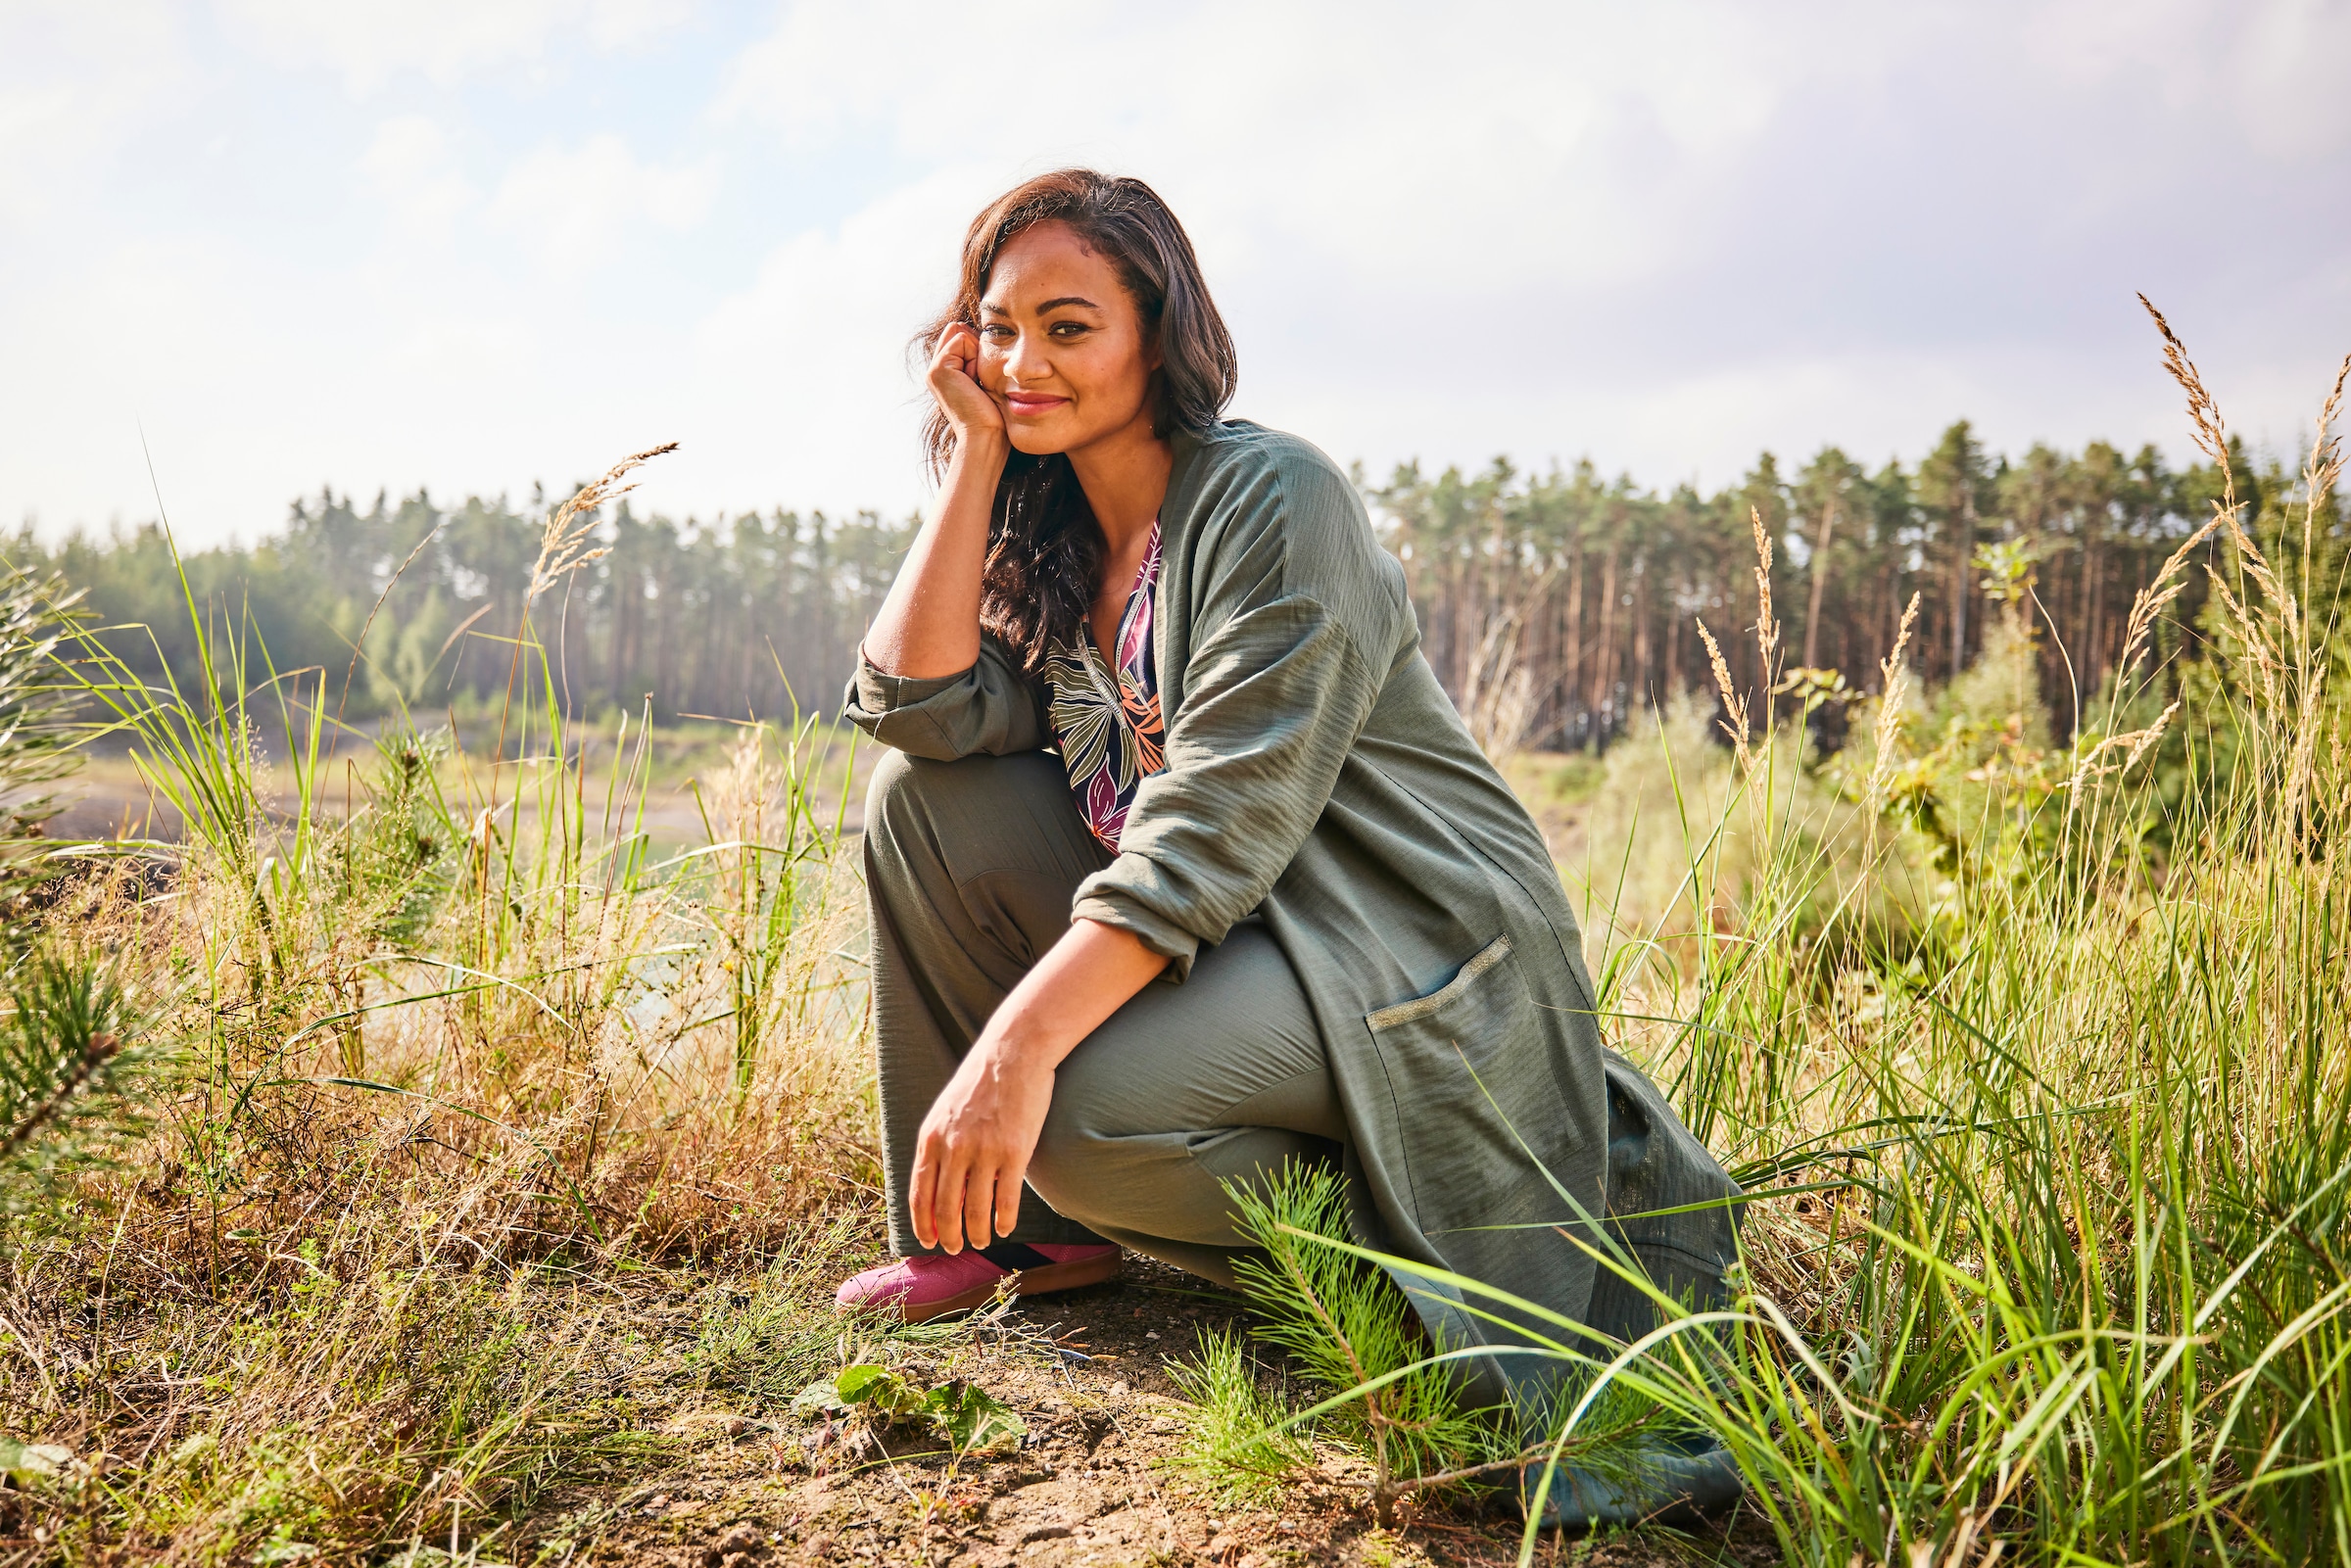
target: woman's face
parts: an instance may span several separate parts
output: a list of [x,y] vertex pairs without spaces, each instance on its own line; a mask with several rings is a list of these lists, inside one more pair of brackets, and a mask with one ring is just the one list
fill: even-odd
[[1138,426],[1148,436],[1151,424],[1151,378],[1159,360],[1146,341],[1139,313],[1113,261],[1088,250],[1072,229],[1058,221],[1032,225],[997,255],[980,309],[980,383],[1001,406],[1012,446],[1028,454],[1073,451]]

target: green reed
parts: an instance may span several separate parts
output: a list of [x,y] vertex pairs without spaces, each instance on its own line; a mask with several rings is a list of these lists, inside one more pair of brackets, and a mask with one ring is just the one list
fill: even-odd
[[[2330,689],[2341,641],[2248,537],[2218,412],[2166,326],[2166,343],[2227,491],[2133,609],[2127,684],[2071,747],[2040,755],[1992,725],[1964,730],[1925,761],[1903,738],[1899,649],[1887,663],[1889,696],[1839,793],[1803,786],[1802,717],[1776,728],[1725,687],[1734,755],[1708,790],[1675,778],[1684,880],[1670,915],[1618,934],[1601,911],[1594,940],[1609,1033],[1655,1071],[1748,1188],[1738,1294],[1721,1309],[1693,1313],[1653,1293],[1666,1321],[1643,1341],[1594,1352],[1571,1321],[1511,1303],[1555,1331],[1537,1354],[1571,1364],[1584,1392],[1553,1429],[1567,1452],[1606,1389],[1627,1390],[1728,1446],[1788,1561],[1811,1564],[2169,1563],[2210,1559],[2351,1564],[2351,890],[2338,832],[2351,801],[2351,708]],[[2214,699],[2124,732],[2122,714],[2153,712],[2152,633],[2208,546],[2216,607],[2205,623]],[[2173,722],[2211,788],[2165,807],[2148,773]],[[2316,532],[2331,517],[2337,383],[2298,499]],[[1444,1279],[1474,1304],[1509,1301],[1490,1287],[1389,1258],[1390,1268]],[[2139,848],[2140,824],[2173,811],[2167,859]],[[1768,599],[1758,636],[1773,669]]]

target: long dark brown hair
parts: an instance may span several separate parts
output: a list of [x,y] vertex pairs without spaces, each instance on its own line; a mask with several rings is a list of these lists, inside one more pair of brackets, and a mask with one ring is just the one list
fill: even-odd
[[[966,233],[955,299],[915,340],[927,357],[950,327],[976,324],[993,264],[1007,243],[1035,223],[1066,223],[1090,251],[1114,262],[1140,315],[1146,347],[1156,348],[1162,363],[1153,375],[1153,430],[1156,437],[1212,429],[1234,392],[1238,369],[1231,338],[1208,292],[1193,249],[1178,219],[1143,181],[1074,167],[1036,176],[1005,194],[979,214]],[[1099,586],[1107,544],[1066,454],[1028,455],[1015,451],[1009,457],[995,493],[983,577],[982,625],[1006,644],[1031,674],[1040,669],[1055,641],[1078,641]],[[935,478],[942,473],[954,447],[953,433],[942,411],[935,405],[924,427],[924,448]]]

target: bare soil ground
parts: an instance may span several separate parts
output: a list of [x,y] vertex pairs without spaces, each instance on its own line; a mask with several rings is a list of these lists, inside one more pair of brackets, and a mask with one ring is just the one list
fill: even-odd
[[[1019,1451],[957,1459],[936,1443],[840,1439],[829,1423],[798,1418],[782,1402],[730,1398],[679,1378],[636,1413],[667,1439],[656,1460],[601,1483],[570,1486],[547,1495],[507,1546],[516,1561],[730,1568],[866,1562],[1036,1568],[1098,1564],[1216,1564],[1235,1568],[1335,1563],[1497,1565],[1516,1561],[1521,1530],[1513,1501],[1406,1512],[1392,1532],[1373,1526],[1355,1461],[1325,1451],[1317,1478],[1283,1492],[1271,1506],[1223,1506],[1211,1490],[1169,1466],[1182,1442],[1182,1405],[1166,1369],[1205,1326],[1247,1325],[1246,1308],[1174,1270],[1133,1258],[1120,1282],[1013,1306],[998,1326],[918,1354],[910,1372],[968,1378],[1016,1409],[1030,1429]],[[1592,1540],[1544,1539],[1537,1562],[1625,1565],[1715,1561],[1760,1564],[1778,1560],[1769,1537],[1754,1520],[1732,1520],[1723,1532],[1690,1535],[1655,1530]],[[482,1561],[506,1553],[485,1539]]]

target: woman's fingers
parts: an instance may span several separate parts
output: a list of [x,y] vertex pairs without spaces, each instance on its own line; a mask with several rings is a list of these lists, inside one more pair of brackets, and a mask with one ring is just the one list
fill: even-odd
[[978,336],[968,325],[956,324],[943,333],[933,355],[932,370],[957,373],[977,379]]
[[938,1188],[938,1163],[933,1138],[919,1137],[914,1166],[910,1177],[908,1197],[909,1219],[917,1240],[926,1248],[939,1245],[935,1206]]
[[974,1249],[988,1246],[991,1241],[991,1219],[994,1207],[994,1193],[1000,1177],[994,1161],[983,1161],[972,1167],[963,1197],[962,1228]]
[[1017,1225],[1025,1175],[1025,1162],[1018,1164],[1009,1163],[999,1170],[994,1186],[994,1231],[997,1236],[1009,1236]]
[[981,383],[979,374],[980,347],[978,335],[969,325],[959,324],[944,332],[935,350],[928,374],[929,385],[942,411],[956,427],[1002,431],[1002,413]]
[[966,1244],[963,1195],[969,1177],[965,1171],[957,1170],[939,1183],[934,1213],[934,1223],[936,1234],[935,1244],[949,1255],[959,1254]]
[[1011,1233],[1017,1225],[1025,1171],[998,1156],[967,1156],[943,1139],[936,1156],[928,1146],[918,1156],[909,1201],[916,1237],[927,1247],[937,1246],[953,1254],[967,1245],[977,1249]]
[[916,1235],[925,1245],[955,1253],[966,1247],[983,1248],[1014,1231],[1019,1220],[1023,1180],[1050,1102],[1052,1071],[1028,1068],[998,1052],[974,1050],[938,1096],[919,1136],[908,1199]]
[[959,1146],[956,1140],[942,1139],[943,1147],[938,1178],[933,1200],[933,1223],[936,1234],[934,1244],[952,1255],[960,1252],[967,1243],[966,1193],[974,1174],[969,1150]]

